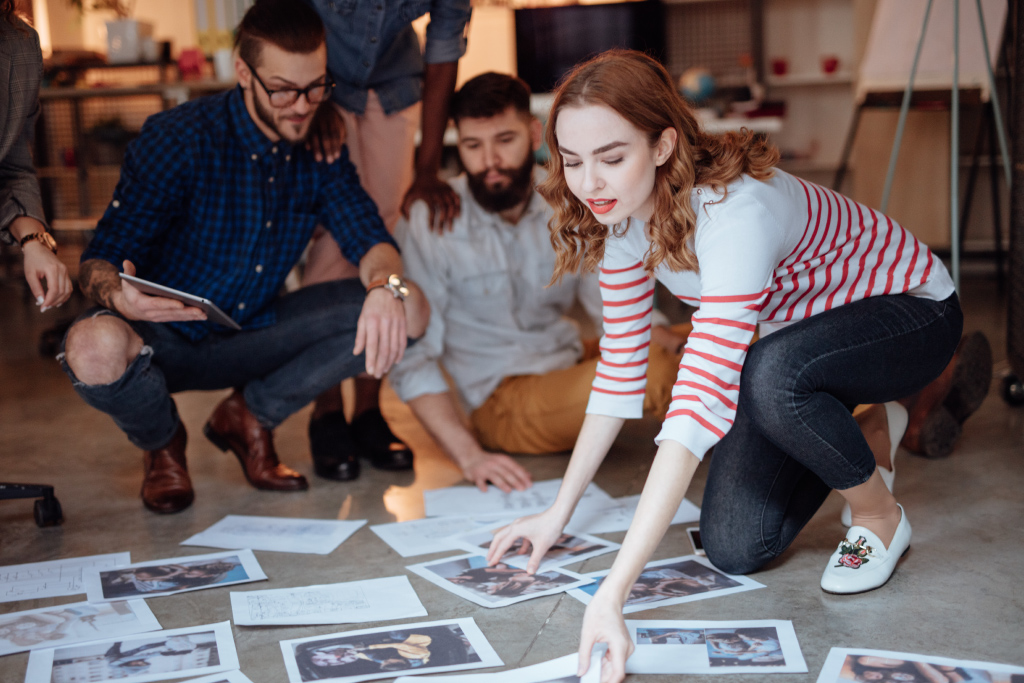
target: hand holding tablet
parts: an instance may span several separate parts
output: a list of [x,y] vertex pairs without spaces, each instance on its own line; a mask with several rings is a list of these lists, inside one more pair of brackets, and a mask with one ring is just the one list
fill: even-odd
[[136,277],[134,265],[128,260],[123,262],[124,272],[119,275],[122,281],[122,295],[119,310],[126,318],[154,322],[193,321],[208,320],[240,331],[240,326],[212,302],[206,299]]

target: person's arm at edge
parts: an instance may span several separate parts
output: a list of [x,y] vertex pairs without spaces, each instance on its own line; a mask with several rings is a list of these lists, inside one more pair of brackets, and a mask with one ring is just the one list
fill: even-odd
[[[8,151],[0,160],[0,241],[18,243],[24,236],[48,231],[42,203],[41,193],[31,153],[31,144],[40,110],[38,88],[42,73],[42,59],[37,32],[22,24],[29,34],[25,37],[32,41],[32,46],[24,52],[17,48],[20,60],[32,55],[32,63],[22,62],[11,75],[17,79],[19,89],[26,88],[25,94],[32,98],[33,109],[21,123],[20,131]],[[22,248],[24,259],[24,277],[41,311],[63,304],[72,295],[73,287],[66,267],[48,247],[38,242],[27,242]],[[8,104],[16,107],[16,93],[8,92]],[[7,123],[17,125],[17,120]]]
[[442,158],[444,133],[447,127],[449,106],[454,91],[457,78],[458,61],[425,65],[423,97],[421,119],[421,142],[417,152],[414,178],[402,201],[402,214],[408,218],[411,205],[418,200],[425,200],[430,210],[430,226],[436,230],[448,230],[461,209],[460,199],[450,186],[438,177]]
[[525,490],[533,483],[528,472],[512,458],[507,455],[485,451],[461,419],[451,392],[442,394],[434,393],[421,395],[408,401],[408,405],[445,454],[461,469],[463,476],[482,491],[486,491],[488,480],[507,494],[512,490]]
[[588,413],[585,418],[568,466],[554,503],[545,512],[520,518],[497,532],[487,555],[487,563],[492,566],[503,556],[518,538],[524,538],[523,551],[532,553],[526,569],[531,574],[536,572],[545,553],[557,540],[571,517],[576,506],[625,422],[623,418]]
[[583,676],[589,667],[590,655],[595,644],[601,642],[609,644],[602,666],[602,683],[617,683],[625,677],[625,663],[634,648],[623,619],[622,611],[632,586],[663,537],[689,486],[700,460],[679,442],[665,439],[660,445],[645,484],[634,518],[610,571],[586,609],[580,639],[578,676]]

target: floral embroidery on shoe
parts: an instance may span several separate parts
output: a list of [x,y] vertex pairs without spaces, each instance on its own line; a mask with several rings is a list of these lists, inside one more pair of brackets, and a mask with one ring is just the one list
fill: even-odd
[[844,539],[839,546],[840,556],[836,567],[847,567],[853,569],[857,569],[865,563],[869,562],[868,556],[872,554],[873,548],[866,544],[866,537],[860,536],[855,543],[851,543],[848,539]]

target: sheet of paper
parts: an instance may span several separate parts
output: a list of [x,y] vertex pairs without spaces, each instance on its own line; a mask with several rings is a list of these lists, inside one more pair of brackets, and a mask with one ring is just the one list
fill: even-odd
[[738,621],[704,621],[652,620],[636,621],[626,620],[626,626],[636,649],[626,664],[626,672],[640,674],[733,674],[756,673],[806,673],[808,669],[803,657],[791,622],[776,620]]
[[136,597],[159,597],[191,591],[263,580],[267,578],[252,552],[248,549],[193,556],[162,559],[132,564],[108,570],[91,569],[82,573],[89,603],[112,601]]
[[588,584],[593,580],[560,568],[529,575],[526,570],[500,563],[488,568],[485,556],[475,553],[436,560],[406,567],[411,571],[440,587],[484,607],[502,607],[526,600],[559,593]]
[[1024,666],[1003,664],[900,652],[854,648],[840,648],[832,647],[817,679],[817,683],[849,683],[869,680],[888,681],[934,681],[943,680],[976,683],[1018,683],[1024,675]]
[[250,679],[240,671],[235,670],[195,679],[191,679],[182,683],[253,683]]
[[576,676],[578,657],[576,653],[553,660],[526,667],[495,673],[484,673],[440,676],[434,676],[427,679],[418,679],[411,677],[400,677],[393,683],[421,683],[426,680],[432,683],[599,683],[601,670],[601,658],[604,652],[604,646],[594,648],[588,670],[582,678]]
[[120,683],[138,683],[205,675],[239,669],[239,663],[229,621],[128,637],[121,637],[50,649],[34,650],[30,653],[25,683],[50,683],[54,681],[87,681],[94,683],[113,681]]
[[[727,574],[712,566],[708,560],[694,555],[690,555],[648,563],[636,581],[623,610],[624,614],[647,610],[658,607],[722,596],[764,587],[764,585],[745,576]],[[594,579],[594,583],[568,591],[569,595],[588,605],[609,570],[604,570],[583,575]]]
[[63,559],[43,562],[6,566],[0,567],[0,602],[6,602],[76,595],[86,592],[81,578],[83,569],[106,569],[123,566],[130,564],[130,552],[115,553]]
[[504,664],[472,618],[394,625],[387,627],[344,632],[298,639],[281,641],[280,645],[290,683],[307,683],[313,679],[351,683],[382,678],[392,678],[405,672],[421,674],[495,667]]
[[236,549],[242,549],[326,555],[331,553],[343,542],[365,524],[365,520],[345,521],[234,515],[229,515],[207,529],[183,541],[180,545]]
[[[428,517],[457,515],[478,517],[488,515],[506,515],[516,517],[541,511],[549,507],[555,499],[562,480],[555,479],[534,483],[528,490],[505,493],[492,484],[485,493],[473,486],[459,486],[424,491],[425,512]],[[578,504],[577,509],[603,508],[614,504],[612,498],[592,482],[585,491]]]
[[470,518],[463,515],[431,517],[403,522],[390,523],[371,526],[371,530],[393,549],[403,557],[407,557],[459,549],[455,542],[455,537],[477,530],[491,527],[512,521],[514,517],[499,515],[490,517]]
[[[614,504],[604,508],[596,507],[577,508],[567,526],[582,532],[594,534],[626,531],[631,523],[639,501],[640,494],[613,499]],[[684,498],[670,524],[689,523],[699,521],[700,515],[700,508]]]
[[[617,550],[620,544],[586,534],[580,534],[567,529],[545,554],[538,569],[541,573],[557,567],[568,565]],[[493,536],[493,529],[474,532],[457,538],[458,548],[474,553],[486,552],[490,547]],[[518,551],[522,544],[522,539],[518,539],[500,560],[511,567],[526,568],[530,558],[530,554],[519,554]]]
[[84,602],[68,604],[0,615],[0,655],[4,655],[36,649],[57,647],[72,644],[158,630],[162,627],[143,600],[91,604]]
[[230,597],[235,625],[261,626],[266,625],[304,625],[361,623],[427,616],[427,612],[405,575],[336,584],[245,592],[231,592]]

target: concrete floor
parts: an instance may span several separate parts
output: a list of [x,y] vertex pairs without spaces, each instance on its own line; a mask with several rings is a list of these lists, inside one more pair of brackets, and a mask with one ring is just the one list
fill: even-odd
[[[224,393],[180,395],[177,402],[191,437],[188,454],[198,500],[188,511],[168,517],[148,513],[140,503],[141,456],[108,419],[80,402],[54,360],[40,357],[35,349],[38,332],[68,311],[39,315],[32,306],[22,304],[18,287],[9,285],[0,294],[0,480],[53,483],[67,518],[60,528],[37,529],[29,501],[0,502],[0,565],[127,550],[136,561],[210,552],[177,544],[230,513],[367,520],[372,524],[413,519],[423,516],[422,491],[457,484],[461,478],[393,394],[386,395],[385,410],[396,431],[416,449],[416,471],[395,475],[367,469],[359,481],[347,484],[313,478],[305,433],[308,411],[295,415],[278,430],[276,442],[283,460],[312,478],[309,492],[281,494],[255,491],[246,484],[233,457],[220,453],[200,435],[201,425]],[[955,453],[948,460],[930,461],[901,452],[895,493],[906,508],[914,528],[913,547],[890,582],[882,589],[859,596],[841,597],[823,593],[817,585],[825,561],[845,532],[839,523],[840,499],[834,493],[783,558],[754,577],[768,588],[634,614],[635,619],[792,619],[811,673],[772,675],[774,683],[813,681],[832,646],[877,648],[1024,665],[1024,551],[1024,409],[1007,407],[995,384],[983,407],[967,424]],[[567,596],[544,597],[500,609],[482,609],[415,576],[410,577],[432,620],[472,616],[510,669],[574,652],[584,605]],[[406,561],[365,528],[328,556],[255,553],[271,581],[250,585],[255,590],[399,575],[404,565],[435,558],[427,555]],[[274,628],[233,627],[243,671],[256,683],[286,680],[278,640],[364,628],[360,625]],[[628,425],[595,480],[614,497],[640,492],[651,461],[657,424],[642,422]],[[149,600],[153,612],[167,629],[231,619],[227,588]],[[1005,368],[1005,301],[990,281],[979,278],[964,281],[967,330],[983,329],[992,339],[998,370]],[[562,475],[568,456],[522,458],[537,481]],[[657,549],[655,559],[690,553],[682,526],[675,526]],[[23,681],[27,654],[0,657],[0,683]],[[0,604],[0,614],[82,599],[63,598]],[[687,498],[700,504],[707,467],[702,464]],[[612,554],[571,567],[584,573],[609,567]],[[670,681],[679,676],[631,676],[628,680]],[[723,675],[705,678],[721,683],[752,677]],[[621,542],[622,533],[607,536]]]

